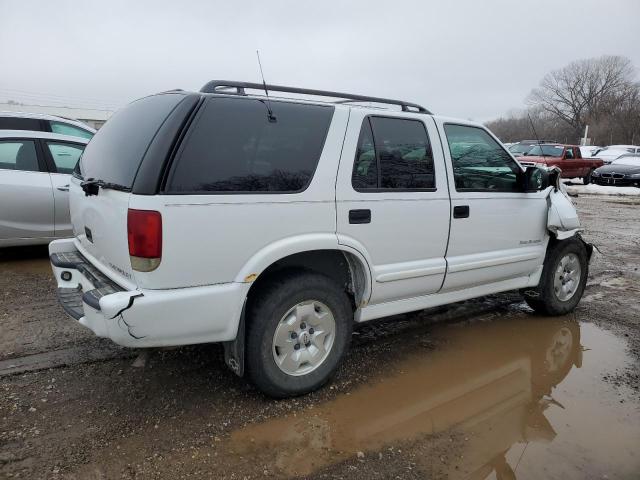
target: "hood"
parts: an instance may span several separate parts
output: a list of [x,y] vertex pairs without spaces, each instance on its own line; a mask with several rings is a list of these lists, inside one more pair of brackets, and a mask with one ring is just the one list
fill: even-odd
[[539,156],[518,156],[517,158],[519,162],[540,163],[546,163],[546,162],[554,159],[558,159],[560,157],[556,157],[546,156],[547,157]]
[[598,174],[607,173],[634,174],[640,174],[640,165],[611,164],[608,164],[597,169],[596,171]]

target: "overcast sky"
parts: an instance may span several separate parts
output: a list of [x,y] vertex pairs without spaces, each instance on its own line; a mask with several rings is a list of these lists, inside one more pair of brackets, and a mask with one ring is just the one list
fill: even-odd
[[255,50],[260,49],[266,80],[270,83],[352,92],[419,102],[436,113],[484,121],[524,106],[524,99],[545,73],[577,59],[610,54],[627,56],[640,68],[640,0],[467,0],[408,1],[396,0],[351,2],[323,1],[159,1],[81,0],[73,1],[0,0],[0,102],[12,98],[28,103],[113,107],[144,95],[174,88],[197,90],[211,78],[259,81]]

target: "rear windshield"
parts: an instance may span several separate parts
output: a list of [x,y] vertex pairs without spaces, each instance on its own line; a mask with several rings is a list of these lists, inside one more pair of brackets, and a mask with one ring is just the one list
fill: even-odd
[[530,149],[527,153],[528,156],[544,156],[561,157],[564,151],[564,147],[560,146],[544,145],[541,146],[537,145]]
[[236,98],[211,98],[205,106],[194,127],[183,143],[184,147],[177,157],[167,183],[167,192],[182,193],[298,192],[304,190],[310,182],[316,168],[333,113],[333,107],[274,101],[269,103],[275,120],[269,118],[268,103],[260,100]]
[[117,112],[101,127],[88,144],[80,161],[80,175],[86,179],[91,178],[128,187],[132,187],[138,168],[149,145],[165,119],[184,97],[180,94],[162,94],[148,97],[135,101]]

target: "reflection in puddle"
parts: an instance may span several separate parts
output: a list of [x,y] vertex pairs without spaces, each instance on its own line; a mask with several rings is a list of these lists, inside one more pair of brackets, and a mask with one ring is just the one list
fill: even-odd
[[[637,405],[630,401],[621,409],[621,393],[602,382],[602,374],[626,365],[625,346],[619,340],[591,325],[581,325],[571,320],[528,317],[524,319],[440,327],[430,334],[446,341],[446,346],[436,351],[421,351],[408,354],[398,364],[390,365],[394,372],[333,400],[290,416],[248,426],[233,433],[230,440],[233,452],[248,454],[286,476],[305,475],[352,457],[359,451],[376,452],[388,447],[429,441],[428,435],[454,429],[463,440],[460,451],[446,467],[448,475],[458,478],[513,478],[516,470],[519,478],[534,478],[567,475],[571,478],[583,478],[590,468],[602,469],[602,474],[633,471],[639,465],[632,455],[632,445],[640,445],[640,426],[637,419]],[[423,458],[417,467],[428,470],[432,458]],[[564,451],[562,455],[556,454],[555,443]],[[590,349],[583,353],[583,344]]]

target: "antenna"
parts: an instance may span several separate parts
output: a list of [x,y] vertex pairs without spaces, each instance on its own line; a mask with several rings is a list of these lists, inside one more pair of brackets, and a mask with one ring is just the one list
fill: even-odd
[[268,91],[264,76],[260,58],[259,51],[260,50],[256,50],[257,58],[262,79],[263,86],[265,91],[266,99],[266,105],[268,113],[268,120],[273,123],[276,122],[276,118],[273,114],[271,107]]
[[535,136],[539,146],[540,150],[542,156],[545,157],[544,151],[542,147],[542,144],[540,140],[536,131],[530,115],[530,112],[527,112],[529,121],[531,125],[534,135]]

